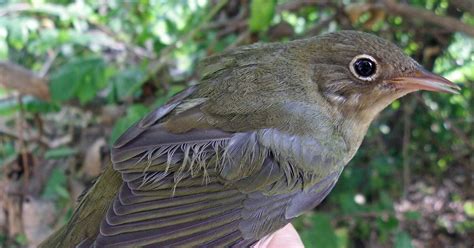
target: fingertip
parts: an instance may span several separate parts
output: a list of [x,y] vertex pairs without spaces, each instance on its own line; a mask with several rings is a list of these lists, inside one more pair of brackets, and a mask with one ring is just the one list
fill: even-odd
[[304,245],[299,235],[296,230],[291,223],[274,233],[268,243],[267,248],[285,248],[289,247],[294,248],[304,248]]

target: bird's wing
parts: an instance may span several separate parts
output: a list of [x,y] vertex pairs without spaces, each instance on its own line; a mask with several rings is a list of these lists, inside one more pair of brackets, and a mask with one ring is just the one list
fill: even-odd
[[[204,118],[198,107],[192,107],[180,112],[179,107],[193,91],[193,88],[180,94],[167,104],[152,113],[127,131],[115,144],[112,154],[114,169],[121,173],[123,181],[119,191],[101,223],[100,232],[94,241],[90,240],[83,243],[89,245],[94,242],[96,246],[148,246],[159,247],[192,246],[196,245],[212,247],[231,246],[242,247],[249,246],[266,235],[282,227],[303,211],[313,208],[322,201],[334,185],[341,170],[326,170],[310,185],[305,188],[304,175],[300,175],[297,168],[287,163],[283,164],[276,154],[262,140],[271,133],[273,139],[279,139],[278,132],[255,131],[231,133],[206,126]],[[313,163],[325,163],[317,155]],[[184,128],[180,127],[187,123],[192,125]],[[291,144],[291,140],[281,141]]]

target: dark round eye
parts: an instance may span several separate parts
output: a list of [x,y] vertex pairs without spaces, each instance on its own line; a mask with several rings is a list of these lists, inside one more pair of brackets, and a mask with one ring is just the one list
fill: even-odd
[[365,78],[370,77],[375,74],[376,70],[376,63],[368,58],[358,58],[353,64],[354,71],[359,77],[363,77]]

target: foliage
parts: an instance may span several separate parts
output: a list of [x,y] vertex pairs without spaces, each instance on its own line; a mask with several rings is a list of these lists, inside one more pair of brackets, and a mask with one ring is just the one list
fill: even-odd
[[[374,123],[357,155],[345,170],[333,192],[315,212],[301,217],[294,223],[307,247],[359,247],[363,246],[412,247],[415,241],[426,242],[417,226],[424,225],[437,245],[473,245],[465,240],[474,230],[473,198],[467,193],[474,162],[474,39],[465,34],[427,24],[425,20],[393,14],[382,8],[370,8],[371,0],[349,5],[349,1],[314,1],[313,5],[300,1],[265,0],[242,1],[189,0],[179,1],[147,0],[134,1],[10,0],[0,2],[0,59],[16,63],[48,77],[51,101],[45,101],[29,96],[15,97],[15,91],[0,87],[0,134],[9,133],[2,129],[15,130],[20,122],[29,132],[47,137],[45,142],[26,146],[27,153],[42,162],[56,160],[39,198],[57,201],[58,223],[68,218],[75,196],[70,182],[92,180],[84,161],[95,138],[105,138],[109,144],[151,109],[163,103],[175,93],[196,82],[197,62],[206,56],[240,45],[261,41],[284,41],[342,29],[354,29],[375,33],[396,43],[426,67],[460,84],[463,88],[460,95],[446,95],[423,92],[394,102]],[[463,11],[444,0],[412,0],[408,7],[426,9],[441,16],[449,15],[471,26],[474,22],[474,13]],[[23,154],[18,134],[0,137],[0,167],[6,171],[9,164],[21,159]],[[442,202],[443,210],[434,210],[422,199]],[[21,245],[32,241],[20,233],[12,242]],[[1,234],[0,242],[7,242],[8,237]],[[446,222],[456,210],[454,220]],[[97,135],[87,131],[100,129]],[[8,177],[3,171],[0,177]]]

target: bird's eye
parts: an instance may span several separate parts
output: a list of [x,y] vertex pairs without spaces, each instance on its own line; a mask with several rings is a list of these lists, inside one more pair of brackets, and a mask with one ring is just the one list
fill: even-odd
[[376,61],[373,57],[363,54],[365,55],[360,55],[355,57],[351,62],[349,66],[350,67],[350,71],[358,78],[362,80],[369,81],[373,80],[377,72],[377,65]]

